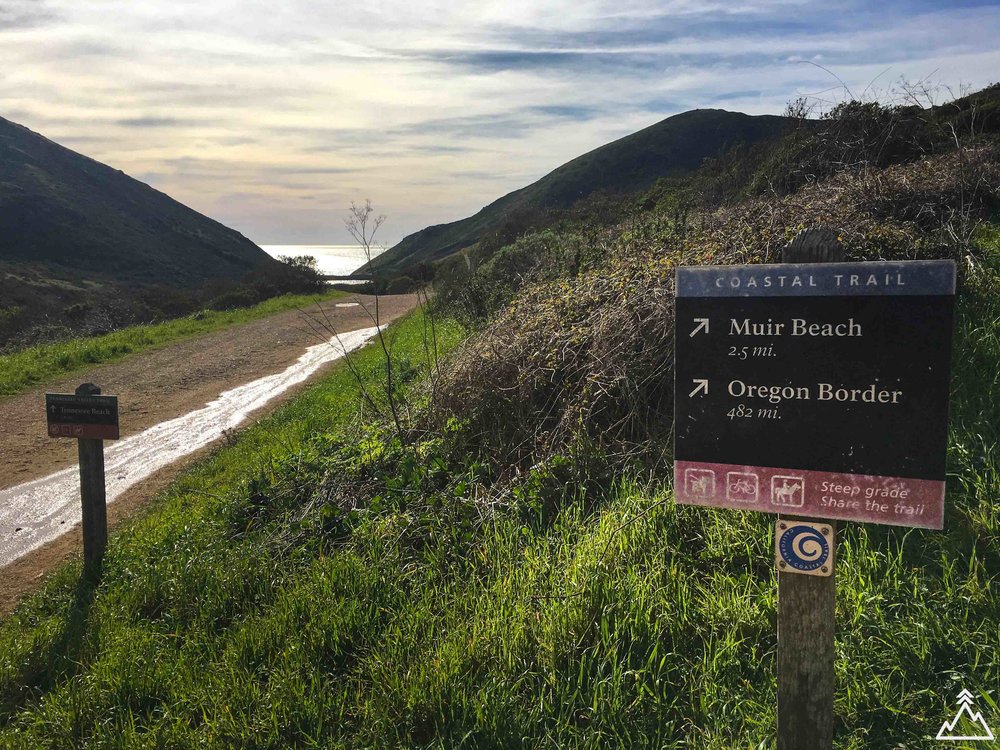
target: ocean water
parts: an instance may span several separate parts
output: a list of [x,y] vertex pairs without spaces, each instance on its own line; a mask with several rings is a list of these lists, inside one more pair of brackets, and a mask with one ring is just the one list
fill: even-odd
[[[365,263],[366,259],[363,248],[353,245],[261,245],[262,249],[274,258],[282,255],[291,256],[309,255],[315,257],[319,268],[323,273],[337,275],[344,275],[352,273]],[[382,252],[382,248],[373,248],[372,256],[375,257]]]

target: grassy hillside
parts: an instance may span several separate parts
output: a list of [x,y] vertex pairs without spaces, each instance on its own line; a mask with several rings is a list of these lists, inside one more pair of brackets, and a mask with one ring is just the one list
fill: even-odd
[[212,278],[239,278],[252,269],[272,262],[268,255],[242,235],[198,213],[154,189],[114,169],[65,148],[13,122],[0,118],[0,260],[37,267],[51,265],[90,277],[145,284],[194,285]]
[[[6,747],[332,747],[770,747],[774,721],[775,595],[767,516],[674,506],[669,486],[626,474],[606,483],[581,484],[571,456],[557,457],[536,466],[502,496],[479,494],[489,471],[475,460],[455,461],[451,446],[462,426],[404,449],[385,431],[355,433],[356,388],[344,369],[183,478],[148,516],[116,535],[99,581],[78,578],[80,568],[71,565],[0,626],[0,741]],[[947,525],[945,533],[850,524],[840,539],[838,606],[838,748],[928,747],[958,684],[986,689],[1000,678],[997,581],[1000,515],[992,498],[1000,487],[996,402],[990,403],[1000,356],[996,289],[988,298],[970,293],[960,306]],[[399,328],[398,361],[415,375],[424,364],[422,320],[412,317]],[[359,361],[370,386],[377,381],[379,360],[370,348]],[[452,346],[457,330],[438,325],[441,344]],[[996,253],[989,273],[1000,271]]]
[[503,222],[552,209],[563,209],[596,191],[631,192],[647,188],[661,177],[678,176],[694,170],[707,158],[717,156],[738,144],[750,144],[779,136],[789,128],[790,120],[775,116],[752,116],[720,110],[694,110],[670,117],[652,126],[596,149],[561,166],[531,185],[511,193],[493,202],[471,217],[452,223],[432,226],[410,235],[381,255],[373,265],[385,273],[400,273],[422,262],[434,261],[474,244],[488,232],[498,230]]
[[[672,277],[679,264],[769,262],[803,225],[836,227],[852,260],[952,257],[960,267],[944,531],[844,523],[838,542],[836,746],[841,750],[929,749],[961,686],[978,693],[988,719],[1000,724],[996,687],[1000,682],[1000,406],[1000,145],[981,133],[924,157],[906,157],[887,167],[855,162],[791,192],[675,211],[683,186],[667,185],[631,200],[619,224],[577,222],[533,232],[500,249],[462,280],[464,294],[441,288],[437,317],[416,314],[392,327],[400,430],[387,417],[381,352],[370,346],[343,368],[186,475],[149,512],[115,535],[102,571],[86,577],[69,565],[0,624],[0,747],[315,748],[773,748],[775,715],[776,592],[770,515],[674,505],[670,474]],[[801,143],[785,142],[762,159],[786,159]],[[718,174],[760,174],[761,160],[740,171],[720,162]]]

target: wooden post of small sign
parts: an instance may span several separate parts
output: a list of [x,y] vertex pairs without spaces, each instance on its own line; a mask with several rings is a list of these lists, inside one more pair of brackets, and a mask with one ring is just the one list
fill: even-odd
[[[79,438],[78,443],[82,512],[82,527],[84,564],[88,568],[97,564],[103,557],[107,544],[108,536],[104,452],[103,439]],[[95,396],[101,394],[101,389],[95,385],[87,383],[78,387],[74,394],[78,396]]]
[[[777,750],[827,750],[832,747],[834,707],[835,570],[827,577],[778,571],[777,738]],[[844,250],[835,233],[823,228],[802,231],[782,252],[782,263],[840,262],[844,260]],[[830,540],[836,539],[836,524],[832,521],[823,521],[830,529]],[[780,514],[779,519],[795,519]]]

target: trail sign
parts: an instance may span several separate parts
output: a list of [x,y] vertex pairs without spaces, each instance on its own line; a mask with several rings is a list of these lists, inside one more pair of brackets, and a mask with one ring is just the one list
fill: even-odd
[[942,529],[955,267],[952,261],[789,264],[678,268],[676,291],[675,484],[678,503]]
[[81,500],[81,517],[84,564],[89,570],[100,563],[107,545],[107,509],[103,439],[119,439],[118,402],[116,396],[103,396],[99,387],[90,382],[79,385],[74,394],[46,394],[46,411],[48,423],[48,434],[53,437],[77,438],[78,448]]
[[115,440],[120,438],[117,396],[65,394],[46,394],[46,411],[49,436],[85,439],[100,439]]

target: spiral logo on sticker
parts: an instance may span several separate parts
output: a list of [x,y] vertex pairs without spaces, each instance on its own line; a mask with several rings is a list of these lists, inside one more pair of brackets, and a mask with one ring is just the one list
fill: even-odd
[[798,525],[790,527],[782,533],[779,548],[782,559],[790,566],[798,570],[807,571],[816,570],[828,562],[830,554],[830,545],[826,538],[811,526]]

